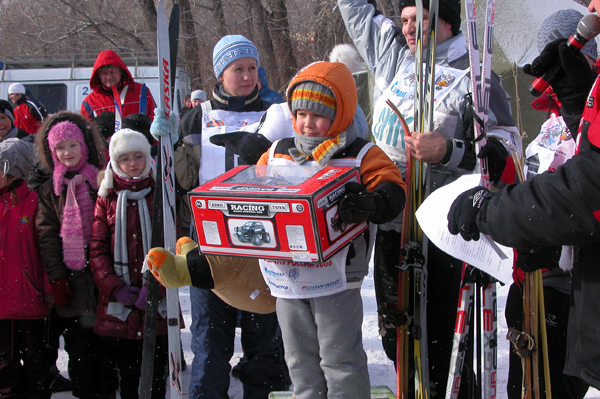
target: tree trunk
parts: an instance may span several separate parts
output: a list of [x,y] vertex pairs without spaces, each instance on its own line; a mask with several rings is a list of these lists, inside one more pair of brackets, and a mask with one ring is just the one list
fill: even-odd
[[145,20],[148,31],[152,32],[156,32],[156,27],[157,13],[155,5],[153,0],[137,0],[142,10],[142,13]]
[[194,21],[189,0],[179,0],[179,2],[181,13],[181,24],[183,35],[184,49],[183,56],[185,66],[191,77],[192,83],[192,89],[194,89],[194,82],[202,82],[203,80],[202,71],[200,67],[200,62],[199,57],[204,54],[200,49]]

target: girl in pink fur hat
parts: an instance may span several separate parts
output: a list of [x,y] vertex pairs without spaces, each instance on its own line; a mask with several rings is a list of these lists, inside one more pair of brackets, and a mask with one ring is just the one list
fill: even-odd
[[45,122],[36,137],[37,152],[43,164],[53,176],[41,186],[38,193],[39,211],[36,219],[43,265],[50,282],[57,315],[63,318],[66,326],[65,347],[69,355],[68,371],[73,384],[73,396],[83,399],[104,399],[115,398],[115,391],[118,385],[116,372],[106,356],[106,351],[100,347],[100,339],[93,331],[94,316],[96,307],[96,288],[88,259],[94,208],[98,187],[97,179],[99,170],[104,164],[102,139],[95,126],[83,116],[68,112],[60,112]]

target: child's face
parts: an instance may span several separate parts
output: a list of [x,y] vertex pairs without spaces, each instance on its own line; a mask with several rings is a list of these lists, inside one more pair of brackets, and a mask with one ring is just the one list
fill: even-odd
[[68,167],[74,167],[78,165],[81,159],[82,151],[81,144],[76,140],[69,139],[61,141],[56,145],[55,149],[56,155],[59,161],[64,165]]
[[139,177],[144,170],[145,169],[146,161],[145,155],[141,152],[129,152],[122,155],[118,158],[117,162],[119,166],[124,173],[128,175],[132,178]]
[[3,189],[8,186],[15,180],[12,176],[4,174],[4,173],[1,169],[0,172],[0,189]]
[[313,111],[309,110],[298,110],[296,113],[296,124],[299,134],[316,137],[324,137],[328,133],[333,121],[327,117],[317,114]]
[[3,113],[0,113],[0,138],[4,137],[5,136],[9,133],[12,128],[12,124],[11,120],[8,116]]

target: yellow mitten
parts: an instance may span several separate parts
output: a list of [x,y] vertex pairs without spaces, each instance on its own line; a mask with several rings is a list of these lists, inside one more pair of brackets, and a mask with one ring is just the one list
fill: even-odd
[[185,255],[174,255],[163,248],[158,247],[150,250],[147,257],[148,267],[156,279],[164,286],[168,288],[178,288],[184,286],[188,286],[192,284],[187,262]]
[[190,251],[198,246],[198,244],[190,238],[188,237],[182,237],[177,240],[176,245],[176,255],[185,255]]

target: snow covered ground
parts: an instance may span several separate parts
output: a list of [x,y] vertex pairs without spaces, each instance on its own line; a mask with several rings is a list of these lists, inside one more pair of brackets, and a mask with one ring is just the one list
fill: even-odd
[[[363,343],[368,356],[368,365],[372,386],[386,385],[395,392],[396,383],[394,366],[392,362],[388,360],[382,349],[378,333],[374,286],[371,272],[363,282],[362,293],[364,306]],[[507,329],[504,319],[503,310],[505,305],[508,288],[498,285],[498,340],[499,344],[498,357],[498,393],[497,398],[502,399],[506,398],[506,382],[508,370],[509,343],[505,339]],[[188,395],[190,372],[193,355],[190,349],[191,335],[188,327],[182,333],[182,341],[185,358],[189,368],[183,372],[183,392],[186,399]],[[189,288],[180,289],[180,301],[186,326],[191,325],[191,317],[189,295]],[[243,399],[243,393],[242,386],[238,379],[231,378],[231,384],[228,396],[232,399]],[[65,352],[61,349],[58,365],[60,370],[66,375],[66,368],[67,357]],[[241,354],[239,331],[236,337],[236,351],[231,363],[235,366]],[[52,399],[67,399],[73,397],[69,392],[53,394]],[[600,392],[591,388],[586,397],[592,399],[600,399]]]

